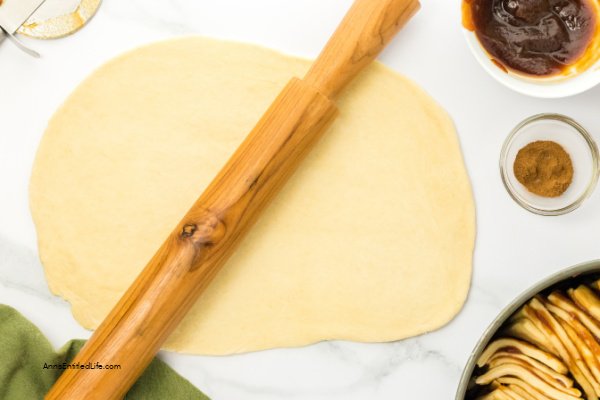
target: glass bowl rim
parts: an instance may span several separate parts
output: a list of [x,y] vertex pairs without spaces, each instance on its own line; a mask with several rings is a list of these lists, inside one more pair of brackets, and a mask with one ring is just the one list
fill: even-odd
[[[564,215],[580,207],[583,202],[592,194],[595,188],[599,177],[600,169],[600,157],[598,148],[593,138],[587,130],[575,120],[565,115],[554,113],[541,113],[529,117],[522,121],[512,130],[504,141],[500,155],[500,171],[503,184],[510,196],[515,202],[528,211],[539,215],[550,216]],[[524,128],[533,123],[544,120],[550,120],[562,122],[572,127],[586,142],[590,151],[592,159],[592,176],[586,188],[578,198],[567,206],[556,209],[541,209],[536,207],[518,195],[516,190],[510,182],[508,174],[510,169],[506,166],[509,148],[516,137]]]

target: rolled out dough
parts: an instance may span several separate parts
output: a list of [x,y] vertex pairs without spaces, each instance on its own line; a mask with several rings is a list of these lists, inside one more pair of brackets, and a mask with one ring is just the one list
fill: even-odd
[[[448,115],[414,83],[377,63],[357,79],[339,100],[340,117],[263,216],[211,286],[165,345],[166,349],[199,354],[229,354],[285,346],[301,346],[330,338],[374,342],[397,340],[439,328],[456,315],[465,300],[470,280],[475,228],[473,199],[455,131]],[[31,181],[31,207],[39,238],[39,249],[51,290],[69,301],[76,319],[86,328],[96,327],[290,78],[303,75],[310,62],[254,46],[196,38],[185,38],[154,44],[126,53],[97,70],[76,89],[51,120],[38,151]]]

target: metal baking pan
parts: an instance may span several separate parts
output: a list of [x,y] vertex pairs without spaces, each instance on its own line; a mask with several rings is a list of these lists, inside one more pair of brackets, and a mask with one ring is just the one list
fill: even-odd
[[525,291],[506,307],[501,312],[485,331],[472,352],[462,374],[455,399],[458,400],[464,400],[467,392],[468,386],[478,358],[499,329],[509,317],[534,296],[555,286],[561,286],[567,284],[572,280],[573,284],[585,277],[590,275],[597,274],[600,276],[600,260],[595,260],[576,265],[561,271],[547,278]]

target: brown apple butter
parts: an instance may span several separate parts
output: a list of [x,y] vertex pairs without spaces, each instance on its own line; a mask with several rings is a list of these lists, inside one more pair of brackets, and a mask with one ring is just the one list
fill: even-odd
[[589,2],[598,0],[465,0],[465,8],[469,15],[465,25],[474,30],[481,44],[494,59],[509,69],[532,76],[547,76],[559,74],[567,67],[575,63],[585,52],[596,32],[597,16],[596,8]]

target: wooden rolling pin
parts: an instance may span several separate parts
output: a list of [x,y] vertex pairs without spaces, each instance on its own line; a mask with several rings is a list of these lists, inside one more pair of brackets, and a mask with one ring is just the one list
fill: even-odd
[[67,369],[48,393],[46,399],[66,400],[121,399],[143,372],[168,337],[210,283],[260,214],[336,116],[335,97],[363,68],[373,61],[384,47],[419,8],[419,0],[357,0],[303,80],[293,77],[224,167],[184,217],[73,361],[77,363],[119,364],[121,369],[103,370]]

